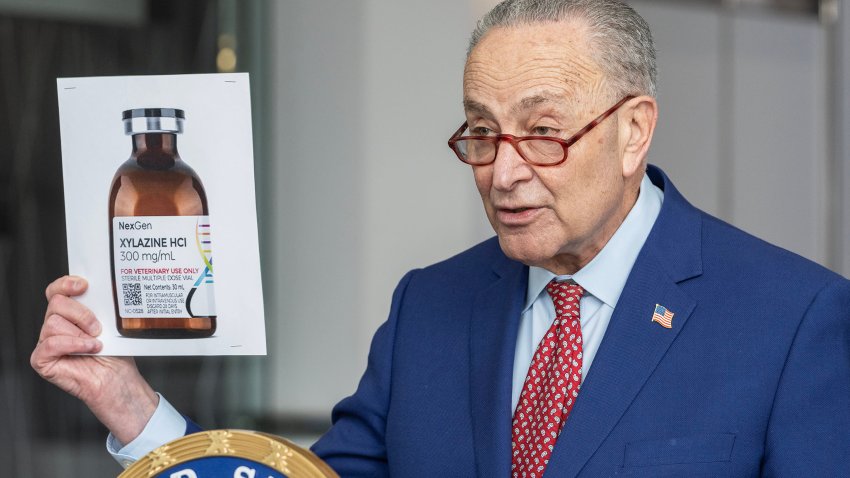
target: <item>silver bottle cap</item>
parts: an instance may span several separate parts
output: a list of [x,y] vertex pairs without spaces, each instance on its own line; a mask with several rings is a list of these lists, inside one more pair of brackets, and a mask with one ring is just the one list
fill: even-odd
[[124,111],[122,115],[125,133],[127,135],[132,135],[144,133],[174,133],[179,134],[183,133],[183,125],[185,118],[184,110],[171,108],[138,108]]

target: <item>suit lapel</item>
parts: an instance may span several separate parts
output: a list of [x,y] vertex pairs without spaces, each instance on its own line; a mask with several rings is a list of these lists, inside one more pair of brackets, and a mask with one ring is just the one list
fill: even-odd
[[[657,367],[696,306],[696,302],[682,291],[678,283],[701,273],[701,217],[678,193],[658,169],[649,170],[654,183],[666,191],[661,212],[631,272],[590,370],[581,388],[578,399],[557,442],[545,476],[576,477],[632,403],[644,384]],[[657,303],[674,313],[671,329],[667,329],[650,320]]]
[[527,287],[527,268],[502,256],[494,268],[498,278],[477,296],[473,305],[470,327],[470,399],[476,460],[478,477],[506,477],[510,474],[511,429],[512,412],[511,407],[512,373],[517,332]]
[[[584,465],[612,430],[657,366],[694,309],[696,303],[681,292],[678,286],[668,280],[659,280],[665,273],[654,261],[645,258],[643,265],[630,276],[629,283],[620,299],[587,377],[581,388],[577,402],[559,438],[547,471],[547,476],[576,476]],[[667,329],[650,320],[657,302],[674,312],[672,329]]]

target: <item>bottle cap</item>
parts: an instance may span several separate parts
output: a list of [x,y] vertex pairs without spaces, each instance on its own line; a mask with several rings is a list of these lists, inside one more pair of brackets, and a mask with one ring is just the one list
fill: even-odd
[[122,115],[124,125],[125,135],[131,135],[145,133],[183,133],[183,125],[185,118],[184,110],[172,108],[136,108],[138,109],[125,110]]

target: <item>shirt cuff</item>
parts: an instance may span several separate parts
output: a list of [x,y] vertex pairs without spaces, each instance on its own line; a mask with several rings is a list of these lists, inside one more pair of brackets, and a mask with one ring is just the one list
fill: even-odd
[[141,433],[127,445],[123,445],[110,433],[107,438],[106,445],[107,450],[122,467],[127,468],[140,458],[157,448],[175,439],[185,435],[186,427],[186,419],[161,395],[157,393],[159,400],[156,410]]

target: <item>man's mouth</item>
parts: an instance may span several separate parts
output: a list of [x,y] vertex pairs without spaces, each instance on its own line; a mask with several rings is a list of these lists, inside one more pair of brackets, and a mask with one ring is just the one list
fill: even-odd
[[508,207],[498,207],[496,210],[496,215],[499,222],[507,226],[524,226],[532,223],[540,212],[540,208],[531,206],[510,208]]

